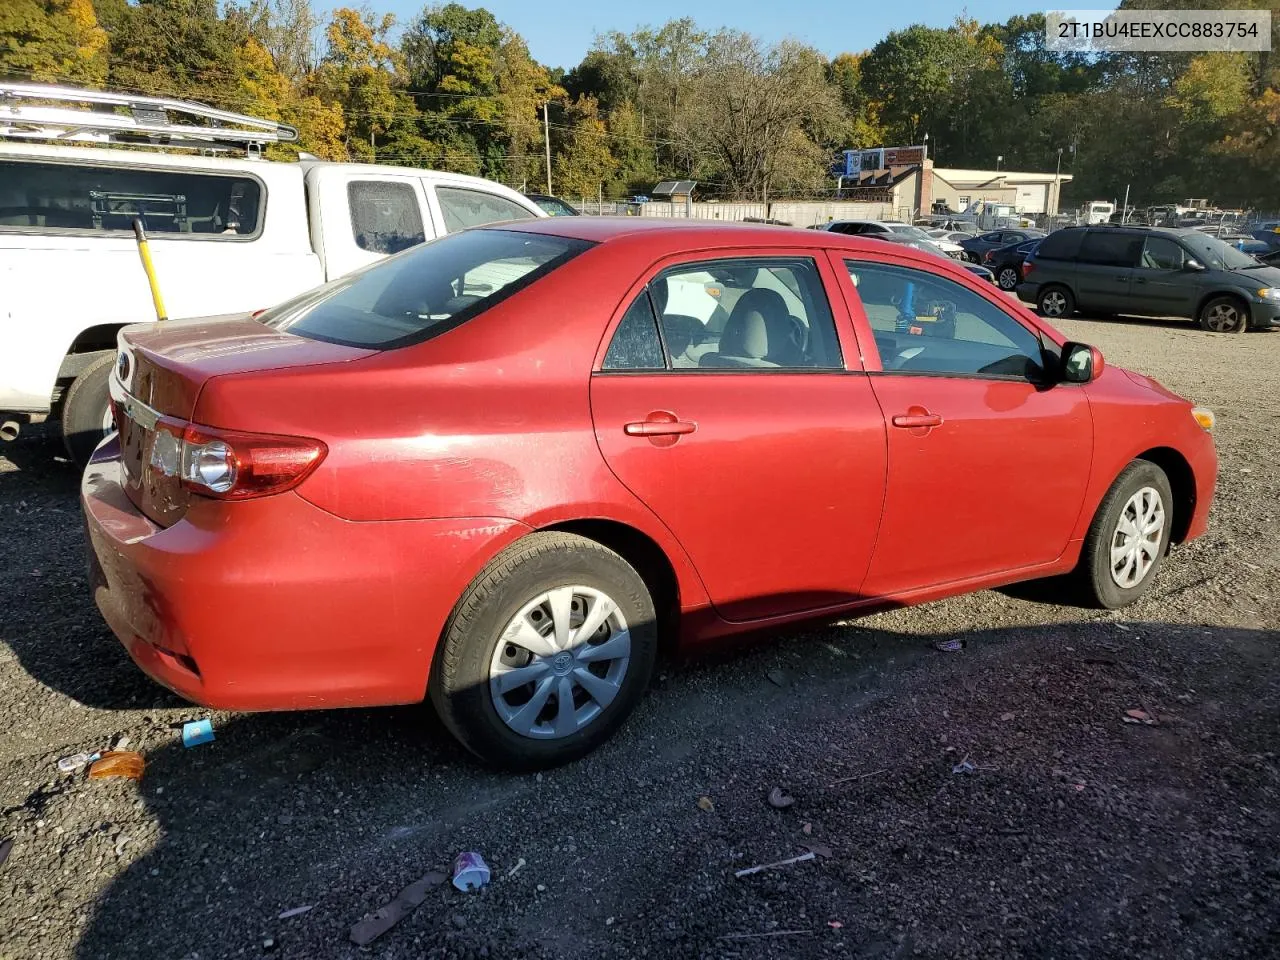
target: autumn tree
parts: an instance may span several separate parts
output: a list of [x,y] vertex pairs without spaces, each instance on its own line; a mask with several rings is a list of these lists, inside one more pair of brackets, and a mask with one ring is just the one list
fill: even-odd
[[108,72],[108,36],[99,23],[91,0],[4,0],[0,5],[0,75],[6,74],[33,82],[56,82],[98,86],[105,82]]
[[554,189],[559,193],[570,198],[595,197],[619,164],[610,150],[609,133],[605,124],[599,117],[598,103],[593,97],[580,97],[567,107],[566,114],[570,130],[556,158],[554,166]]

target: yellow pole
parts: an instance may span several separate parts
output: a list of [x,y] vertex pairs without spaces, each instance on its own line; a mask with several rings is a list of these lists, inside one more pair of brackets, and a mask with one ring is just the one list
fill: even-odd
[[135,235],[140,257],[149,285],[158,322],[164,322],[167,318],[167,313],[165,308],[150,254],[147,238],[140,218],[135,218],[133,222]]

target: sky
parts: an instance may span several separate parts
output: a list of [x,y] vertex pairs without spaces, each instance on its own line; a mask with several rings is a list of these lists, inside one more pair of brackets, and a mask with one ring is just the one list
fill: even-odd
[[[534,58],[547,66],[571,68],[580,62],[598,33],[615,30],[626,32],[690,15],[705,29],[713,30],[724,26],[744,30],[769,42],[790,38],[810,44],[830,56],[869,49],[889,32],[917,23],[941,27],[951,24],[961,7],[946,0],[913,0],[904,3],[879,0],[653,0],[617,3],[605,0],[461,0],[467,7],[483,6],[524,37]],[[1013,15],[1042,11],[1043,5],[1030,0],[974,0],[966,6],[965,13],[981,22],[1003,22]],[[426,4],[423,0],[372,0],[373,10],[394,13],[401,25],[415,17]]]

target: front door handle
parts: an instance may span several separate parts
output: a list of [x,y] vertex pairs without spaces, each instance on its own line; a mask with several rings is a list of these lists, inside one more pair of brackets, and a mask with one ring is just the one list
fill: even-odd
[[925,413],[914,413],[903,415],[897,415],[892,418],[893,426],[901,428],[930,428],[939,426],[943,423],[943,419],[940,415]]
[[1133,282],[1136,284],[1146,284],[1147,280],[1144,278],[1135,278]]
[[647,437],[690,434],[696,430],[696,424],[692,422],[676,420],[672,421],[647,421],[633,422],[624,425],[624,432],[630,436],[643,436]]

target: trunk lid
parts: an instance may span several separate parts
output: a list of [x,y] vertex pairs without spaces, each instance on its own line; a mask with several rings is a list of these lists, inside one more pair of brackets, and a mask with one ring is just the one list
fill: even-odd
[[[169,526],[185,515],[190,495],[171,466],[180,459],[182,439],[205,383],[217,376],[352,361],[369,355],[375,351],[311,340],[268,328],[249,318],[229,321],[177,321],[126,328],[119,333],[117,364],[110,381],[128,498],[150,519],[161,526]],[[207,424],[203,425],[252,430],[253,424]]]

